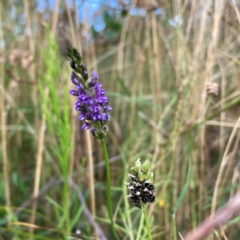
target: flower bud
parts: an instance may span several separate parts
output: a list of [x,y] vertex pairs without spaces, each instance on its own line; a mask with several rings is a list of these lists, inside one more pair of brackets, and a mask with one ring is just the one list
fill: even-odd
[[152,173],[148,172],[144,174],[143,173],[144,179],[145,181],[149,182],[150,181],[149,178],[151,178],[151,174]]
[[102,130],[101,128],[99,131],[98,129],[98,137],[99,139],[103,139],[107,134],[107,132]]
[[108,132],[108,128],[105,124],[102,128],[103,131]]
[[137,176],[137,177],[140,182],[144,181],[144,174],[141,172],[139,172]]
[[92,128],[91,131],[91,133],[94,137],[99,138],[99,136],[96,128]]
[[73,61],[71,61],[70,64],[71,68],[74,70],[79,66]]
[[137,162],[135,162],[133,167],[135,172],[138,173],[141,169],[142,163],[141,165],[140,159],[140,158],[135,161]]
[[143,176],[144,180],[148,180],[149,175],[147,174],[149,173],[143,173]]
[[131,166],[130,171],[132,174],[136,174],[139,173],[135,171],[133,166],[132,168]]
[[153,182],[153,173],[152,172],[148,172],[146,175],[146,179],[151,182]]
[[143,173],[147,173],[149,171],[150,163],[147,159],[142,166],[142,171]]

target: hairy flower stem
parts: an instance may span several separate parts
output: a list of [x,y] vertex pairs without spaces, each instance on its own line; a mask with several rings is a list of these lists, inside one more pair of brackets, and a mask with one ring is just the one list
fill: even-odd
[[119,240],[119,239],[116,233],[114,225],[113,216],[112,208],[111,195],[111,190],[110,173],[110,168],[108,154],[104,138],[102,138],[101,141],[104,157],[106,166],[107,182],[107,204],[108,212],[110,219],[111,223],[111,227],[114,235],[117,240]]
[[146,210],[146,206],[144,203],[142,206],[142,212],[144,216],[147,229],[148,239],[151,240],[152,240],[152,237],[149,225],[149,222]]

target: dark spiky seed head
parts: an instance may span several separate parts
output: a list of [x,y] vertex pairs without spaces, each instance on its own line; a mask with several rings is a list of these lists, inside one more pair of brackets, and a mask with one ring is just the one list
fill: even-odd
[[151,184],[147,187],[149,190],[154,190],[154,186],[155,185]]
[[149,202],[153,203],[155,200],[155,196],[151,196],[149,199],[150,201]]
[[137,182],[137,179],[134,175],[132,178],[132,181]]
[[142,196],[142,201],[145,203],[149,202],[148,201],[148,197],[144,196]]
[[129,196],[132,200],[135,206],[139,208],[141,208],[142,204],[145,204],[154,202],[155,198],[154,194],[155,190],[154,191],[154,186],[152,183],[153,179],[153,175],[150,171],[145,169],[145,172],[143,171],[140,160],[139,158],[131,168],[131,174],[128,174],[129,184],[127,184],[129,190],[131,190],[131,194]]
[[145,181],[143,184],[144,187],[148,187],[150,184],[150,182],[149,181]]

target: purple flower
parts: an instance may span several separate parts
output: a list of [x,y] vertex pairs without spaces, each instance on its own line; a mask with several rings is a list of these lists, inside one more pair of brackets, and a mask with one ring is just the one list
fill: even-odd
[[[102,88],[102,84],[99,81],[99,75],[93,70],[91,77],[86,81],[82,80],[87,76],[86,68],[84,64],[82,64],[81,67],[83,69],[82,73],[83,79],[74,72],[72,71],[71,78],[72,83],[76,86],[74,90],[70,90],[70,94],[77,97],[77,101],[75,104],[75,110],[80,112],[79,120],[84,122],[82,128],[84,131],[92,128],[91,132],[96,138],[101,138],[105,136],[108,128],[104,125],[111,119],[109,113],[112,109],[112,107],[108,105],[108,98],[106,95],[106,90]],[[72,62],[71,65],[75,66]]]

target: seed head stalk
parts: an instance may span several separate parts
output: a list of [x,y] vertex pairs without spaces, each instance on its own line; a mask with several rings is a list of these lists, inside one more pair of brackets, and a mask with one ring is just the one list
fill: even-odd
[[143,213],[146,225],[148,237],[149,240],[152,240],[152,237],[149,225],[149,222],[146,210],[146,206],[147,207],[144,203],[142,206],[142,213]]

